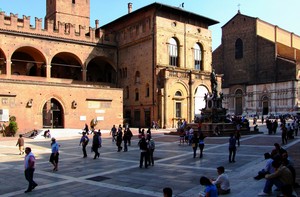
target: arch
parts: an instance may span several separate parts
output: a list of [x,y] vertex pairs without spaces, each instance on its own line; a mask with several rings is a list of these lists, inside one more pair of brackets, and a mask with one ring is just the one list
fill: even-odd
[[46,77],[46,59],[42,52],[37,49],[33,47],[28,46],[24,46],[15,50],[11,57],[11,74],[15,73],[19,73],[20,75],[35,76]]
[[65,123],[64,116],[64,109],[60,101],[54,98],[51,98],[44,102],[42,111],[43,117],[43,127],[46,128],[64,128],[64,121]]
[[169,43],[168,49],[169,53],[169,65],[179,67],[178,55],[179,53],[179,47],[178,49],[179,44],[178,40],[176,38],[172,37],[173,38],[170,38],[168,43]]
[[195,91],[194,106],[194,111],[195,109],[194,113],[195,117],[199,117],[201,113],[201,109],[205,108],[205,103],[206,105],[204,98],[205,94],[208,94],[209,92],[208,88],[202,85],[201,85],[197,87]]
[[243,41],[239,38],[238,38],[235,43],[235,59],[239,59],[243,58]]
[[237,89],[235,92],[235,114],[238,115],[242,115],[243,111],[243,91],[241,89]]
[[269,111],[269,97],[267,95],[263,95],[261,99],[262,107],[262,115],[268,115]]
[[203,71],[204,70],[203,63],[203,46],[199,43],[195,43],[194,46],[194,68],[197,70],[199,70]]
[[[99,57],[94,57],[94,58],[90,60],[87,66],[87,81],[94,82],[114,83],[116,83],[117,73],[117,71],[111,63],[106,57],[98,56]],[[125,76],[123,70],[120,70],[120,77],[124,78]]]
[[74,54],[67,52],[60,52],[53,57],[51,63],[51,77],[57,78],[61,78],[77,80],[82,80],[82,63],[80,59]]
[[182,95],[181,91],[176,91],[174,96],[177,97],[181,97]]
[[6,71],[6,58],[5,54],[1,48],[0,49],[0,74],[7,74]]

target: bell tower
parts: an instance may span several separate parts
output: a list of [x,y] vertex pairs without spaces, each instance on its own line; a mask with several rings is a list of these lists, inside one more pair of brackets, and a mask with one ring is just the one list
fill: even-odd
[[69,23],[75,25],[77,31],[79,27],[79,25],[83,26],[87,29],[89,28],[90,24],[90,0],[47,0],[46,3],[46,11],[45,22],[48,20],[53,20],[56,26],[58,22],[58,21],[64,23]]

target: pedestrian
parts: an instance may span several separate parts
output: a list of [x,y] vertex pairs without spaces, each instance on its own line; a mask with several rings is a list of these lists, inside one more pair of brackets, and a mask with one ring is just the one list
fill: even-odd
[[83,129],[86,134],[89,135],[89,128],[87,124],[85,122],[85,126],[84,129]]
[[228,176],[225,172],[225,168],[223,166],[219,166],[218,168],[217,166],[217,170],[218,176],[216,180],[212,180],[212,183],[217,186],[218,194],[218,195],[222,195],[229,194],[230,192],[230,184]]
[[35,169],[35,157],[33,153],[31,152],[31,148],[26,146],[25,151],[26,154],[24,163],[25,171],[24,170],[25,177],[28,182],[29,183],[28,188],[25,192],[26,193],[30,192],[38,185],[33,179],[33,177]]
[[129,127],[129,125],[126,129],[128,137],[128,146],[131,146],[131,139],[133,136],[132,132]]
[[236,140],[233,133],[231,135],[230,133],[229,146],[229,162],[232,163],[230,162],[235,162],[236,148]]
[[24,141],[23,136],[24,135],[20,134],[16,144],[16,146],[19,146],[19,155],[23,155],[24,153]]
[[118,152],[120,152],[122,149],[122,145],[121,147],[122,143],[122,136],[123,138],[122,128],[120,124],[117,132],[116,143],[116,144],[118,148]]
[[53,167],[54,165],[53,171],[58,171],[59,154],[59,147],[58,143],[57,143],[55,138],[52,138],[51,141],[51,151],[50,160],[49,158],[50,163],[52,163]]
[[236,131],[235,135],[236,141],[237,139],[238,146],[240,146],[240,140],[241,136],[240,132],[241,128],[241,125],[238,123],[236,127]]
[[100,156],[100,152],[99,154],[98,149],[101,145],[101,138],[99,133],[98,132],[94,132],[92,147],[92,151],[95,153],[94,158],[95,160],[98,156],[99,159]]
[[166,187],[164,188],[163,189],[163,194],[164,196],[162,197],[172,197],[173,192],[171,188],[170,187]]
[[282,145],[287,144],[287,129],[284,124],[282,124],[280,125],[282,133],[281,136],[282,144],[284,144]]
[[151,137],[149,141],[148,142],[148,146],[149,146],[148,150],[149,156],[149,165],[155,166],[154,165],[154,158],[153,156],[155,148],[155,143],[152,137]]
[[84,133],[83,131],[82,136],[80,140],[79,146],[82,145],[83,157],[84,158],[88,157],[87,156],[86,147],[88,145],[89,139],[85,132]]
[[203,156],[204,145],[205,146],[204,140],[206,136],[204,136],[204,135],[201,131],[199,138],[199,144],[200,154],[200,158],[204,157]]
[[145,137],[142,137],[138,144],[140,148],[140,163],[139,167],[142,168],[143,164],[143,162],[144,160],[145,168],[148,168],[147,159],[148,161],[148,145],[146,141]]
[[200,179],[200,184],[204,186],[205,186],[204,194],[200,193],[199,197],[218,197],[218,194],[216,186],[213,184],[212,183],[207,177],[203,176]]
[[130,128],[125,128],[123,137],[124,147],[124,152],[127,152],[128,150],[128,146],[127,146],[129,142],[129,140],[131,136],[130,133],[132,132],[128,129]]
[[198,136],[196,132],[194,132],[191,142],[193,151],[193,158],[197,157],[196,156],[197,148],[198,148],[199,140]]
[[111,129],[110,134],[112,137],[112,142],[115,142],[116,141],[115,137],[116,137],[117,130],[114,124],[113,127]]

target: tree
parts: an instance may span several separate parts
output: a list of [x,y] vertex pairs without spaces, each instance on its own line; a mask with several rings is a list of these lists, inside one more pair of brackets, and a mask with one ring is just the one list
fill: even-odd
[[14,137],[18,129],[18,126],[16,121],[16,117],[15,116],[11,116],[9,120],[9,124],[8,126],[9,130],[9,134],[13,136]]

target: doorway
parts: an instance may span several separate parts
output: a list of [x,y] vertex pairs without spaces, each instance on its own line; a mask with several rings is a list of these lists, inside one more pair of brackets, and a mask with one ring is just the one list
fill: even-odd
[[64,128],[64,114],[63,109],[61,105],[57,100],[52,98],[45,103],[43,109],[43,127],[46,128]]

